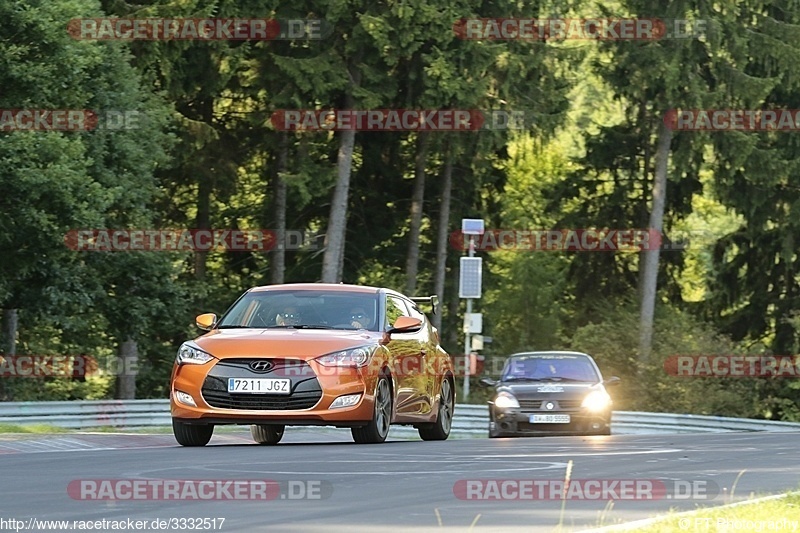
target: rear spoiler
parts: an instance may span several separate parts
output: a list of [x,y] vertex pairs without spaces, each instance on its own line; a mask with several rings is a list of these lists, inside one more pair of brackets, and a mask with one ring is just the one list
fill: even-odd
[[431,305],[433,314],[438,314],[439,301],[437,295],[432,295],[424,297],[414,297],[410,298],[413,302],[418,303]]

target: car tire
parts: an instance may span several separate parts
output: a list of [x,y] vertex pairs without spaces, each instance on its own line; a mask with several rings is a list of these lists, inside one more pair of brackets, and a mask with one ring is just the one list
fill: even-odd
[[451,382],[446,378],[442,383],[440,394],[440,399],[436,422],[429,424],[419,425],[418,430],[419,434],[422,439],[427,441],[446,440],[449,436],[452,425],[454,410],[454,397]]
[[385,376],[381,376],[377,382],[374,403],[373,419],[366,426],[351,428],[352,437],[356,443],[360,444],[381,443],[385,441],[388,435],[392,414],[392,394],[389,379]]
[[256,443],[263,445],[274,445],[280,442],[284,434],[285,426],[283,425],[251,425],[250,428],[251,436]]
[[210,440],[213,434],[214,426],[210,424],[200,425],[192,424],[188,424],[172,419],[173,434],[176,440],[180,445],[190,447],[201,447],[206,445]]

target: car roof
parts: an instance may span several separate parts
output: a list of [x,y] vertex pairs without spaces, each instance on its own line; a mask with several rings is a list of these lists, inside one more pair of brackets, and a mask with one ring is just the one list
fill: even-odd
[[570,351],[533,351],[529,352],[523,352],[515,353],[509,356],[509,358],[518,357],[537,357],[560,356],[578,356],[591,358],[591,356],[587,354],[582,352]]
[[350,292],[377,293],[385,289],[369,286],[344,284],[324,283],[292,283],[288,284],[283,284],[259,286],[251,288],[250,291],[255,292],[259,292],[275,290],[323,290],[335,292]]

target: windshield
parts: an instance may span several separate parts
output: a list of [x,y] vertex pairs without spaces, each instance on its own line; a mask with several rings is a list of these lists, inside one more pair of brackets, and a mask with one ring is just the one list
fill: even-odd
[[600,381],[600,377],[588,357],[567,355],[559,356],[547,355],[549,356],[535,356],[513,357],[506,362],[501,381],[544,381],[561,382],[566,381],[595,383]]
[[313,290],[273,290],[249,292],[233,305],[220,321],[218,327],[222,329],[249,328],[339,329],[354,330],[362,329],[376,331],[376,319],[379,299],[377,293]]

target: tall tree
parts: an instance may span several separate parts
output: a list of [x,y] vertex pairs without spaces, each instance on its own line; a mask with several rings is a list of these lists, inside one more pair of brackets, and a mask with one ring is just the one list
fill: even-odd
[[[644,258],[640,275],[642,279],[641,285],[642,289],[640,317],[640,342],[639,349],[642,362],[648,364],[652,345],[654,311],[656,300],[660,247],[654,247],[643,251]],[[665,208],[668,181],[667,177],[672,135],[672,130],[662,121],[658,128],[651,210],[648,228],[650,232],[661,235],[664,225],[663,221]]]
[[[434,289],[434,294],[438,296],[443,311],[444,307],[444,294],[447,269],[448,246],[450,245],[449,234],[453,176],[453,157],[449,141],[444,148],[444,166],[442,172],[441,199],[437,228],[436,251],[436,265]],[[442,325],[442,310],[433,316],[434,325],[441,331]]]
[[[792,354],[798,350],[798,324],[795,318],[800,310],[800,286],[797,281],[800,268],[796,252],[800,234],[796,213],[800,207],[800,197],[796,183],[800,159],[800,145],[795,134],[778,131],[729,131],[715,134],[713,138],[714,190],[723,204],[743,218],[741,226],[721,239],[714,250],[711,290],[707,308],[708,314],[722,330],[737,340],[760,343],[776,354]],[[800,82],[794,65],[800,46],[796,37],[800,13],[779,1],[754,1],[729,12],[736,22],[738,31],[725,35],[731,53],[726,58],[725,71],[720,67],[721,80],[729,95],[727,108],[754,110],[797,109],[800,104]],[[743,70],[743,76],[730,75],[735,66]],[[773,397],[785,396],[780,387],[772,392]],[[781,406],[773,411],[777,414],[792,408]]]
[[425,190],[426,167],[428,152],[429,134],[423,131],[417,137],[414,171],[414,187],[411,201],[408,249],[406,261],[406,283],[405,290],[407,294],[414,294],[417,289],[419,262],[420,242],[423,214],[423,206]]
[[[9,88],[2,97],[1,108],[74,109],[96,110],[100,120],[90,131],[6,132],[0,139],[0,153],[7,164],[0,176],[4,192],[0,200],[0,248],[5,259],[0,266],[0,307],[19,309],[21,334],[28,344],[32,338],[25,319],[56,330],[51,339],[41,344],[45,350],[57,350],[59,345],[91,353],[98,348],[86,340],[99,337],[92,331],[100,324],[109,326],[109,335],[101,336],[105,342],[123,342],[125,337],[113,335],[130,322],[129,317],[114,321],[98,312],[116,305],[130,309],[115,291],[103,289],[128,276],[131,271],[114,267],[107,271],[99,267],[126,256],[148,270],[157,264],[172,269],[162,256],[82,254],[64,245],[71,230],[126,226],[148,221],[155,192],[154,172],[164,161],[171,141],[165,131],[168,120],[168,107],[141,87],[139,74],[130,66],[131,58],[124,44],[72,40],[62,22],[73,18],[102,16],[95,3],[78,0],[56,4],[38,4],[22,10],[0,3],[3,54],[11,59],[0,72],[3,84]],[[122,112],[137,119],[118,126],[107,120],[111,112]],[[154,300],[162,295],[153,290],[147,296]],[[162,272],[158,277],[159,284],[165,280]]]
[[284,282],[285,272],[286,232],[287,184],[284,175],[287,170],[289,153],[289,137],[287,132],[280,132],[279,138],[278,152],[276,158],[275,170],[272,177],[272,192],[273,196],[272,207],[274,224],[273,228],[276,244],[273,250],[270,266],[271,272],[271,282],[276,285]]
[[[624,107],[625,113],[622,123],[602,125],[598,134],[587,139],[586,154],[582,161],[589,174],[579,172],[559,188],[556,199],[592,198],[601,202],[576,201],[572,211],[574,215],[561,219],[574,227],[636,228],[645,225],[659,233],[691,212],[691,198],[702,189],[698,176],[704,164],[704,148],[708,139],[705,135],[677,136],[663,124],[669,110],[678,108],[699,109],[713,107],[724,101],[724,92],[718,80],[719,57],[725,57],[722,33],[733,29],[728,11],[734,9],[731,2],[715,6],[691,1],[664,3],[637,0],[621,2],[615,9],[604,8],[603,16],[657,18],[667,21],[670,33],[675,27],[672,21],[691,20],[697,35],[669,36],[656,40],[644,41],[604,41],[599,43],[599,55],[593,55],[592,69]],[[581,254],[574,259],[571,270],[578,297],[622,295],[638,286],[640,294],[640,361],[647,362],[652,342],[652,322],[659,294],[658,287],[667,281],[667,271],[681,267],[681,254],[661,255],[658,250],[649,250],[640,255],[638,266],[627,254]],[[734,73],[741,65],[727,65]],[[594,272],[590,280],[583,274],[587,271]]]

